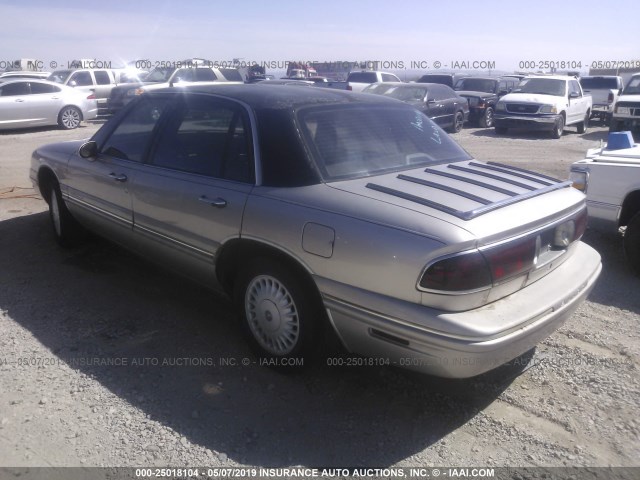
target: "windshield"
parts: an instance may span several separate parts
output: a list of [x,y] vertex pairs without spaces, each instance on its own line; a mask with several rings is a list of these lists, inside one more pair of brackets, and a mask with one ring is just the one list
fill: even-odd
[[463,90],[470,91],[474,91],[492,93],[496,93],[496,88],[498,81],[490,79],[480,79],[466,78],[458,81],[455,86],[455,90],[459,91]]
[[61,70],[59,71],[55,71],[49,75],[50,76],[46,78],[46,80],[62,84],[64,84],[67,79],[71,74],[74,70]]
[[523,79],[513,91],[516,93],[526,93],[543,94],[557,96],[566,96],[566,80],[543,78],[526,78],[528,79]]
[[624,96],[625,95],[640,94],[640,76],[635,76],[637,77],[632,77],[630,81],[628,82],[623,91]]
[[145,82],[168,82],[171,76],[176,69],[177,68],[165,67],[159,67],[153,69],[144,79]]
[[342,105],[326,107],[311,107],[301,110],[298,115],[298,123],[302,126],[303,136],[311,151],[322,177],[328,181],[358,178],[445,162],[471,159],[469,155],[440,128],[422,113],[410,107],[367,105]]
[[581,86],[585,89],[618,89],[617,78],[613,77],[584,77],[580,79]]

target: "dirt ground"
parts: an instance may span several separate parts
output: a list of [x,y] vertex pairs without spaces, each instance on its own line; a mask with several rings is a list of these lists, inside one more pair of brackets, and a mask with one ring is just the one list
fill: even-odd
[[[534,356],[475,378],[461,381],[443,380],[387,367],[335,367],[319,364],[302,373],[287,376],[258,365],[243,342],[227,300],[134,257],[107,242],[97,239],[76,250],[60,250],[52,238],[46,204],[29,188],[28,171],[31,151],[41,144],[88,137],[101,125],[97,122],[73,131],[46,129],[0,133],[0,466],[346,466],[417,466],[446,465],[521,466],[639,466],[640,451],[640,297],[640,281],[626,265],[619,238],[587,233],[584,240],[602,253],[604,269],[595,290],[564,327],[539,346]],[[566,179],[569,165],[606,136],[606,128],[598,127],[581,136],[570,128],[560,140],[519,131],[497,138],[492,129],[467,128],[453,137],[478,159],[509,163]]]

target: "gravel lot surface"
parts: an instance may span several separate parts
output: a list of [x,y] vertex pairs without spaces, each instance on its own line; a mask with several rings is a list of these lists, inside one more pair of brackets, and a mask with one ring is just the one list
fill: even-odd
[[[52,239],[46,205],[30,188],[28,168],[31,151],[41,144],[90,136],[99,126],[98,122],[73,131],[42,129],[0,134],[0,466],[368,466],[482,465],[489,466],[640,466],[640,325],[640,279],[632,275],[624,259],[620,239],[588,232],[584,239],[603,255],[603,275],[590,297],[564,327],[539,346],[534,355],[484,375],[464,381],[442,380],[392,368],[315,366],[300,374],[284,375],[257,364],[240,336],[227,300],[134,257],[98,238],[77,250],[60,250]],[[569,165],[606,136],[606,128],[598,127],[581,136],[570,128],[560,140],[523,132],[496,137],[492,129],[467,128],[453,137],[478,159],[505,162],[566,179]],[[103,365],[108,360],[120,365]]]

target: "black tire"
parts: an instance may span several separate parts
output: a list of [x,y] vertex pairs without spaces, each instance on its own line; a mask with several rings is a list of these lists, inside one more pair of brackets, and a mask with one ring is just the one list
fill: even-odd
[[55,239],[59,245],[65,248],[71,248],[79,245],[86,239],[86,231],[77,221],[68,210],[62,198],[60,188],[57,182],[51,185],[48,196],[49,212],[50,218]]
[[81,111],[77,108],[73,106],[65,106],[60,112],[58,116],[58,123],[61,128],[68,130],[77,128],[80,124],[82,120],[82,115]]
[[556,118],[556,119],[553,130],[551,132],[551,137],[555,139],[559,139],[562,135],[564,130],[565,121],[563,116],[561,115]]
[[636,274],[640,275],[640,211],[632,217],[627,226],[624,234],[623,243],[626,256],[631,267],[632,267]]
[[493,120],[494,116],[494,109],[491,107],[487,107],[484,114],[480,119],[479,121],[479,125],[484,128],[489,128],[493,126],[494,122]]
[[495,134],[498,135],[503,135],[507,133],[508,132],[508,128],[507,127],[499,126],[495,126]]
[[588,129],[590,117],[590,112],[587,112],[584,117],[583,121],[577,124],[577,133],[580,134],[585,134]]
[[463,127],[464,119],[464,115],[462,111],[457,111],[454,117],[454,120],[450,130],[453,133],[457,133],[461,131]]
[[250,346],[266,365],[279,369],[296,370],[307,365],[315,356],[319,342],[320,325],[323,309],[314,293],[314,287],[310,282],[279,263],[267,258],[257,258],[250,261],[240,272],[235,283],[234,298],[244,333]]

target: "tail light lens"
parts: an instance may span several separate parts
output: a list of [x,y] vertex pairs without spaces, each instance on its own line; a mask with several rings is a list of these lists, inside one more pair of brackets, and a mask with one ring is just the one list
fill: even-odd
[[516,277],[525,275],[539,264],[548,261],[550,256],[555,258],[572,243],[580,239],[585,231],[587,223],[587,212],[584,208],[578,215],[544,231],[491,247],[442,258],[429,265],[421,277],[419,285],[422,289],[442,292],[467,293],[484,290]]
[[492,283],[487,263],[482,254],[476,250],[476,251],[445,258],[434,263],[427,268],[420,281],[420,286],[425,289],[441,291],[459,292],[474,291],[490,287]]
[[97,98],[96,97],[94,93],[91,93],[91,94],[87,96],[88,101],[89,100],[93,100]]

